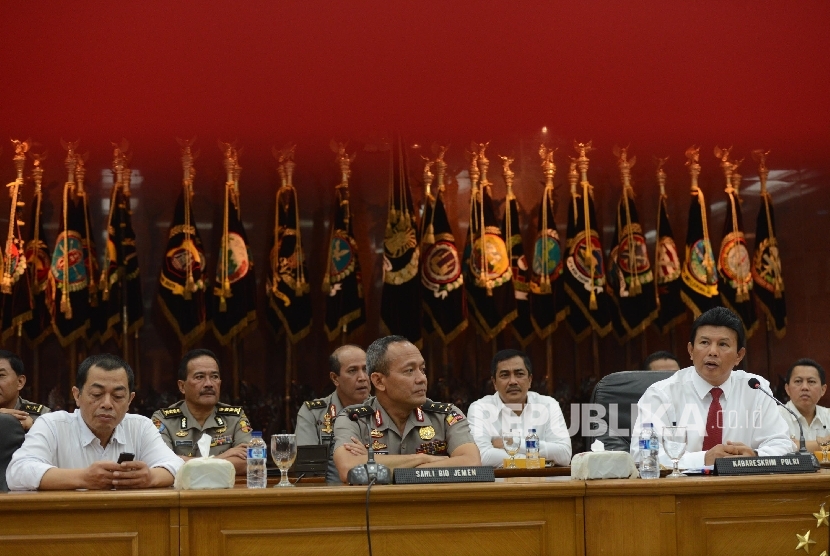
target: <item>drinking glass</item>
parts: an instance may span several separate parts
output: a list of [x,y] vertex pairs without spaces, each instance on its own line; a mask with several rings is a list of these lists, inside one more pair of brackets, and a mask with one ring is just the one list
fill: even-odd
[[673,461],[673,472],[666,477],[670,478],[685,477],[686,475],[679,472],[678,465],[679,460],[685,454],[687,443],[687,432],[686,427],[672,426],[662,428],[662,441],[664,450],[667,455]]
[[507,452],[510,457],[510,464],[506,469],[516,469],[515,460],[515,456],[520,450],[523,439],[521,431],[516,430],[512,430],[502,435],[502,439],[505,451]]
[[817,436],[816,440],[817,440],[822,452],[822,458],[821,463],[830,463],[830,459],[828,459],[828,449],[830,449],[830,435],[825,436]]
[[274,487],[293,487],[294,485],[289,482],[287,472],[296,459],[297,451],[296,434],[273,434],[271,438],[271,450],[272,458],[280,470],[281,474],[281,481]]

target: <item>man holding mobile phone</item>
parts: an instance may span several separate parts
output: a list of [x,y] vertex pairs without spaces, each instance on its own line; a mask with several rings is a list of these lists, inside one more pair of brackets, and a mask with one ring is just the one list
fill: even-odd
[[[107,354],[89,356],[78,368],[76,384],[72,391],[78,409],[73,413],[57,411],[39,417],[29,431],[22,446],[14,455],[5,475],[10,490],[114,489],[165,487],[173,484],[175,475],[183,463],[164,443],[150,419],[127,412],[135,393],[133,372],[128,364],[116,356]],[[122,453],[134,454],[134,460],[116,463]]]

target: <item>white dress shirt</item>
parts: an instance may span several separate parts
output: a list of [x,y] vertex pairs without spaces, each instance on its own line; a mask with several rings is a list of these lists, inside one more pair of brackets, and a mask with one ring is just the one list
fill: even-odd
[[[672,376],[649,387],[638,402],[638,415],[632,431],[631,454],[639,460],[639,438],[642,422],[651,422],[660,438],[664,427],[674,424],[687,427],[688,442],[686,452],[679,462],[679,468],[694,469],[704,467],[705,452],[702,448],[706,430],[706,422],[712,398],[710,391],[713,386],[700,377],[693,366],[678,371]],[[740,442],[756,450],[760,456],[775,456],[790,453],[793,449],[787,426],[774,401],[763,393],[755,391],[748,386],[748,380],[753,377],[759,380],[762,388],[769,392],[769,382],[762,377],[740,370],[733,370],[726,381],[719,386],[723,391],[720,400],[723,420],[722,443],[729,441]],[[661,441],[659,459],[661,464],[668,467],[672,466],[671,459],[665,454]]]
[[[556,465],[565,466],[570,464],[572,451],[571,442],[563,415],[558,402],[553,398],[529,391],[527,397],[527,403],[519,416],[503,403],[498,393],[487,396],[472,403],[467,413],[471,432],[480,452],[482,465],[501,467],[504,459],[510,458],[506,451],[493,446],[492,437],[498,437],[512,429],[522,430],[522,437],[527,435],[528,429],[535,428],[539,439],[540,456]],[[519,452],[525,454],[524,441]]]
[[[815,441],[817,436],[825,436],[830,434],[830,409],[822,406],[816,406],[816,414],[812,422],[808,425],[805,418],[790,400],[786,404],[797,416],[803,427],[805,439]],[[798,445],[800,441],[800,432],[798,424],[795,418],[788,412],[784,409],[779,407],[780,412],[788,426],[791,439]]]
[[184,463],[165,443],[150,419],[143,416],[128,413],[116,427],[108,444],[105,448],[83,420],[80,411],[72,413],[58,411],[43,415],[36,420],[27,435],[23,444],[14,454],[6,472],[7,483],[10,490],[37,490],[44,474],[53,467],[64,469],[79,469],[88,467],[96,461],[107,460],[116,462],[121,452],[133,453],[136,460],[143,461],[151,468],[164,468],[174,476]]

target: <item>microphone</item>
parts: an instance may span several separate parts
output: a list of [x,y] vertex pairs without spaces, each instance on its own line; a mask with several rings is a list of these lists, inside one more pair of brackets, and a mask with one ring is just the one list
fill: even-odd
[[[374,450],[370,441],[368,448],[368,458],[365,464],[356,466],[349,471],[347,478],[349,484],[356,485],[367,485],[371,483],[386,484],[391,484],[391,473],[388,467],[381,464],[376,463],[374,459]],[[361,409],[366,406],[357,407],[346,412],[349,419],[358,423],[359,429],[361,424],[365,425],[361,418]],[[367,437],[371,438],[367,428]]]
[[805,438],[802,425],[796,414],[788,407],[783,403],[778,400],[771,393],[767,392],[761,388],[761,382],[755,377],[749,379],[748,384],[750,388],[761,391],[762,392],[769,397],[779,406],[783,408],[793,415],[794,418],[799,427],[800,434],[799,449],[798,453],[800,454],[809,455],[815,468],[819,468],[820,466],[814,454],[807,450]]

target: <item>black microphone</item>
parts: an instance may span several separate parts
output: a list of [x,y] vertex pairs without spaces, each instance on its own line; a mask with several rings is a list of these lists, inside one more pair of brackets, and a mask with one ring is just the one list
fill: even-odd
[[[365,485],[371,482],[382,484],[387,484],[391,483],[391,474],[389,468],[381,464],[376,463],[374,459],[374,450],[372,446],[371,440],[371,436],[368,432],[367,426],[367,435],[370,439],[368,447],[368,458],[366,464],[356,466],[349,471],[347,479],[350,485]],[[357,422],[360,428],[361,424],[365,425],[360,417],[361,408],[356,408],[348,411],[347,415],[351,421]]]
[[794,417],[800,431],[800,443],[798,453],[808,455],[810,456],[815,468],[819,468],[820,466],[814,454],[807,450],[805,438],[802,425],[796,414],[788,407],[783,403],[778,400],[771,393],[767,392],[761,388],[761,382],[755,377],[749,379],[748,384],[750,388],[761,391],[773,400],[776,404],[785,409]]

